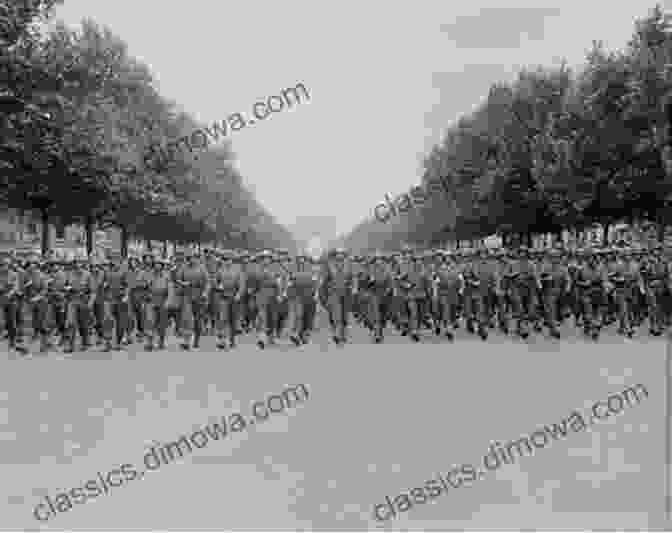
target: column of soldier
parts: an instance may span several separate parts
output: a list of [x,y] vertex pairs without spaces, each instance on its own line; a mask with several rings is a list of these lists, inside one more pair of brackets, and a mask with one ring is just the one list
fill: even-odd
[[296,346],[308,343],[321,315],[334,343],[344,344],[353,323],[367,328],[374,343],[382,342],[386,332],[395,330],[416,342],[431,333],[453,341],[458,327],[485,340],[490,330],[527,339],[532,331],[560,339],[560,326],[568,321],[587,337],[597,341],[602,330],[611,327],[629,338],[645,324],[650,335],[658,336],[671,326],[672,256],[670,248],[627,248],[623,242],[609,249],[492,250],[414,251],[407,248],[395,253],[373,253],[357,257],[340,248],[319,259],[300,254],[292,257],[286,250],[258,252],[207,250],[202,254],[184,253],[167,261],[151,254],[127,260],[116,254],[107,263],[79,260],[66,262],[8,256],[0,264],[0,324],[10,349],[24,354],[30,352],[26,323],[31,322],[32,339],[41,352],[87,350],[94,345],[107,352],[138,342],[148,351],[165,349],[169,330],[176,334],[183,350],[198,348],[203,336],[215,335],[217,349],[233,349],[239,336],[252,334],[261,349],[285,337]]

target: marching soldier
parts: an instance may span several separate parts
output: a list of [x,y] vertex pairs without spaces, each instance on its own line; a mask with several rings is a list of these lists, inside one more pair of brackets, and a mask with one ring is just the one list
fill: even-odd
[[374,342],[379,343],[383,341],[383,334],[390,308],[390,299],[394,287],[391,269],[385,257],[382,253],[377,253],[371,260],[370,276],[368,280],[369,296],[369,313],[373,335]]
[[529,250],[522,246],[515,264],[512,277],[512,296],[514,311],[517,321],[517,334],[524,339],[529,336],[529,325],[538,321],[537,312],[537,294],[541,287],[536,266],[532,261]]
[[669,275],[667,263],[662,260],[662,247],[658,246],[653,251],[651,260],[644,273],[645,277],[645,283],[648,299],[648,309],[651,335],[656,336],[662,335],[665,322],[665,310],[664,305],[669,283]]
[[221,349],[234,348],[238,325],[238,315],[240,311],[240,303],[246,290],[245,276],[241,267],[234,263],[234,254],[226,250],[222,255],[221,260],[217,262],[217,268],[214,275],[212,289],[212,294],[215,328],[218,340],[217,347]]
[[86,350],[90,347],[89,336],[91,321],[91,314],[95,297],[95,289],[92,276],[81,261],[73,261],[71,268],[67,275],[66,288],[66,322],[65,326],[67,338],[65,353],[72,353],[75,349],[75,338],[78,331],[81,339],[82,350]]
[[584,335],[590,335],[595,341],[599,338],[602,322],[604,303],[604,296],[606,281],[606,271],[599,266],[596,254],[586,251],[587,260],[580,268],[578,274],[576,283],[579,289],[579,296],[582,306],[583,323]]
[[151,264],[151,270],[148,272],[146,280],[148,284],[147,290],[148,296],[144,304],[145,344],[145,351],[151,351],[155,349],[161,350],[165,349],[166,332],[169,320],[168,316],[169,310],[168,301],[170,288],[172,284],[171,274],[162,261],[158,258],[154,258]]
[[347,342],[347,329],[352,299],[357,293],[356,279],[351,270],[346,264],[347,252],[342,249],[336,249],[329,255],[323,284],[327,309],[329,314],[332,328],[332,340],[338,345]]
[[312,327],[312,322],[314,315],[314,302],[318,279],[313,272],[311,258],[304,254],[297,254],[294,265],[290,271],[290,276],[287,288],[287,298],[289,309],[289,320],[290,340],[297,346],[307,343]]
[[274,344],[275,341],[274,336],[276,331],[277,315],[277,305],[281,299],[283,287],[282,286],[282,279],[277,270],[273,264],[273,254],[269,251],[265,251],[258,254],[259,268],[257,275],[258,288],[256,294],[255,302],[257,310],[257,345],[263,350],[266,344]]
[[103,332],[105,343],[105,351],[110,351],[111,349],[120,350],[124,339],[130,328],[130,311],[129,307],[130,295],[130,289],[129,276],[120,253],[111,254],[111,267],[105,274],[103,281],[104,298],[103,307]]
[[0,305],[2,309],[3,316],[8,335],[9,350],[16,350],[20,353],[27,354],[27,350],[23,345],[22,340],[17,322],[20,311],[20,302],[19,298],[22,287],[22,280],[18,268],[13,264],[9,258],[3,258],[0,263]]
[[178,294],[180,302],[180,328],[183,334],[182,349],[189,350],[192,346],[192,337],[194,349],[199,347],[205,308],[208,300],[209,288],[207,271],[199,262],[199,257],[190,251],[187,255],[187,264],[177,271],[175,279],[178,289]]
[[440,336],[442,327],[445,336],[450,340],[454,340],[454,334],[451,328],[454,330],[457,326],[459,298],[464,288],[464,279],[455,262],[451,261],[451,257],[449,253],[443,253],[440,257],[440,263],[436,273],[432,288],[433,294],[433,298],[436,303],[437,309],[437,320],[435,324],[435,334]]
[[560,339],[560,333],[558,327],[562,318],[561,313],[561,305],[563,295],[570,290],[570,277],[566,267],[562,266],[562,251],[558,249],[552,249],[549,254],[549,258],[542,263],[540,270],[541,293],[546,324],[552,337]]

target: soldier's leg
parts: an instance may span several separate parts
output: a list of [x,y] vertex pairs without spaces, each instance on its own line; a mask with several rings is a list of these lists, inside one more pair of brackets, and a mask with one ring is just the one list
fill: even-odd
[[378,343],[382,338],[382,308],[381,310],[382,300],[381,295],[374,292],[372,292],[369,297],[368,302],[368,308],[366,312],[369,318],[368,319],[371,325],[371,332],[374,338]]
[[409,333],[412,339],[415,341],[419,340],[418,332],[420,324],[420,319],[418,305],[418,299],[413,297],[409,297],[407,301],[407,305],[409,314]]
[[267,307],[265,304],[265,300],[261,296],[257,296],[254,301],[254,305],[256,313],[255,320],[257,343],[260,348],[263,348],[267,340],[267,332],[266,334],[268,318]]
[[78,321],[79,329],[82,345],[82,349],[85,350],[89,348],[91,344],[90,340],[90,336],[92,321],[92,312],[86,301],[81,301],[78,307]]
[[649,288],[648,291],[648,306],[649,324],[649,328],[650,334],[654,335],[658,335],[658,305],[657,290]]
[[112,348],[112,343],[115,327],[115,323],[114,302],[111,300],[106,298],[103,302],[103,315],[101,324],[103,337],[105,344],[105,350],[108,351]]
[[212,319],[214,332],[217,340],[216,347],[222,349],[225,347],[225,341],[227,333],[227,328],[225,324],[225,308],[224,310],[225,303],[223,295],[220,293],[215,293],[211,295],[210,308]]
[[116,345],[118,349],[122,346],[124,339],[128,337],[131,325],[130,322],[130,311],[128,302],[117,299],[114,303],[113,309],[114,311],[116,326]]
[[239,331],[238,325],[240,321],[240,303],[233,298],[229,298],[226,302],[226,308],[228,312],[228,334],[229,347],[235,347],[236,343],[236,337]]
[[143,315],[143,324],[145,328],[145,351],[153,351],[155,344],[157,336],[158,338],[157,325],[156,308],[151,300],[143,303],[142,313]]
[[217,336],[218,342],[217,347],[223,349],[228,347],[228,343],[232,341],[235,337],[236,327],[236,316],[234,312],[233,298],[229,297],[218,296],[215,305],[215,319]]
[[276,298],[271,298],[267,305],[267,329],[268,341],[270,344],[274,344],[278,325],[280,304]]
[[143,340],[145,336],[145,331],[143,308],[143,300],[140,295],[136,295],[133,302],[133,313],[137,330],[137,340]]
[[474,299],[472,291],[465,291],[464,295],[463,304],[463,317],[466,329],[471,333],[475,332],[474,331]]
[[490,320],[490,315],[488,305],[488,294],[482,291],[476,292],[476,313],[478,324],[478,332],[480,337],[484,340],[488,337],[488,328]]
[[304,307],[305,311],[304,316],[304,326],[301,335],[303,342],[306,343],[315,330],[317,311],[318,310],[317,303],[312,295],[304,296]]
[[202,335],[205,319],[205,310],[203,302],[200,300],[194,300],[192,303],[193,308],[194,320],[194,347],[199,349],[200,340]]
[[629,298],[627,291],[623,289],[619,289],[614,294],[617,311],[616,310],[619,324],[619,333],[629,335],[631,331],[630,319]]
[[76,333],[77,331],[77,309],[75,300],[72,298],[66,298],[66,309],[65,328],[66,334],[65,353],[72,353],[74,350]]
[[182,340],[181,347],[184,349],[189,349],[191,348],[194,330],[194,315],[191,298],[187,297],[183,297],[180,308],[180,331],[182,334]]
[[304,299],[300,296],[297,295],[288,302],[289,308],[289,320],[290,338],[294,344],[298,346],[301,342],[302,336],[304,332],[304,326],[306,310]]
[[544,300],[547,325],[551,334],[552,335],[557,337],[559,334],[558,328],[559,324],[559,314],[560,308],[559,304],[560,296],[557,290],[550,290],[546,291]]
[[6,326],[8,333],[8,340],[10,349],[16,348],[18,344],[18,337],[17,314],[15,301],[8,301],[5,305],[5,314]]
[[15,303],[12,301],[8,301],[3,304],[3,313],[5,320],[5,324],[8,334],[8,341],[10,350],[12,349],[21,348],[17,342],[18,331],[16,321],[16,314]]
[[55,324],[53,311],[51,303],[49,299],[45,297],[37,304],[38,308],[38,317],[37,321],[40,340],[40,352],[45,353],[51,348],[51,335]]
[[16,328],[16,340],[17,344],[23,345],[23,343],[25,332],[25,302],[23,298],[16,298],[14,307]]
[[589,290],[581,290],[581,300],[582,304],[581,313],[583,324],[583,328],[584,334],[588,335],[590,334],[594,318],[593,317],[593,308],[591,295]]
[[518,320],[517,327],[519,335],[526,338],[529,334],[530,303],[530,297],[527,286],[521,284],[516,287],[519,310],[518,308]]

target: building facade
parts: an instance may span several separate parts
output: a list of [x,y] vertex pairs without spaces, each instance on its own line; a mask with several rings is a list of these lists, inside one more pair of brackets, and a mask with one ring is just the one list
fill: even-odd
[[[42,223],[37,213],[10,208],[0,208],[0,250],[6,250],[18,248],[25,249],[33,249],[41,251]],[[78,225],[65,225],[57,221],[49,224],[49,249],[68,255],[81,255],[86,253],[86,242],[85,227]],[[96,249],[120,249],[120,232],[114,229],[94,232],[94,241]]]

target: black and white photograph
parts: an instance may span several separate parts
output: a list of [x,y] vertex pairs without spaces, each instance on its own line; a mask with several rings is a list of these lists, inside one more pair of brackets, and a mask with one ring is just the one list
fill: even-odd
[[672,2],[439,1],[215,0],[0,0],[0,531],[501,531],[672,530]]

